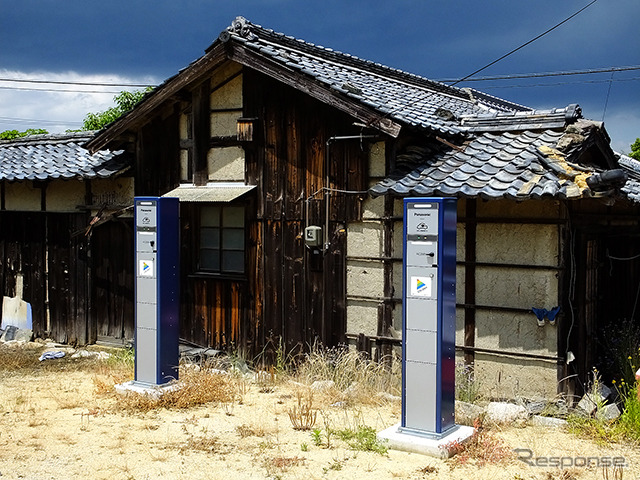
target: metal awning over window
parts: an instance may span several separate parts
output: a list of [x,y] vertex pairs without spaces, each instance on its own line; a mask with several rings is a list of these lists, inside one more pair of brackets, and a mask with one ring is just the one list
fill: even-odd
[[204,186],[195,186],[191,184],[184,184],[169,192],[161,196],[172,197],[178,198],[182,202],[230,202],[238,198],[257,187],[254,185],[246,185],[243,183],[228,183],[217,182],[209,183]]

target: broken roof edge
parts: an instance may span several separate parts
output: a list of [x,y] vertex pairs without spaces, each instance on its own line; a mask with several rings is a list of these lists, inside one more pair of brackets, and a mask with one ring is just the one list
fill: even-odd
[[579,120],[582,119],[582,108],[577,104],[571,104],[565,107],[559,108],[533,110],[513,112],[491,112],[491,113],[462,116],[460,120],[463,128],[469,132],[514,131],[538,129],[558,128],[562,128]]

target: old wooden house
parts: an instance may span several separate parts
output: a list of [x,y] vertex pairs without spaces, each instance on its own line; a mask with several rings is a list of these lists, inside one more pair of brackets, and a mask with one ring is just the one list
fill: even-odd
[[[134,186],[131,172],[131,157],[123,151],[102,151],[91,155],[81,146],[91,138],[93,131],[54,135],[41,135],[0,142],[0,284],[4,307],[12,299],[28,303],[34,335],[40,337],[50,336],[61,342],[84,344],[133,337],[132,233],[131,220],[100,222],[119,210],[126,210],[131,204]],[[0,319],[5,327],[8,319]]]
[[[198,59],[148,94],[136,108],[94,136],[85,146],[91,152],[123,152],[131,157],[134,195],[171,196],[181,199],[181,338],[196,344],[241,350],[252,355],[281,345],[294,354],[318,342],[328,346],[349,344],[382,359],[400,346],[402,290],[402,199],[411,196],[452,196],[458,198],[457,345],[460,362],[472,363],[486,393],[493,396],[538,395],[547,396],[578,390],[603,351],[598,332],[617,319],[635,317],[634,299],[640,276],[632,261],[613,260],[633,258],[640,231],[635,196],[637,167],[632,160],[613,154],[604,125],[584,119],[577,104],[541,112],[470,89],[456,88],[277,33],[238,17]],[[132,289],[131,272],[110,282],[110,293],[117,296]],[[305,245],[304,232],[308,226],[319,226],[320,240],[313,246]],[[531,308],[553,312],[538,319]],[[87,214],[70,231],[90,223]],[[106,237],[117,235],[102,224]]]

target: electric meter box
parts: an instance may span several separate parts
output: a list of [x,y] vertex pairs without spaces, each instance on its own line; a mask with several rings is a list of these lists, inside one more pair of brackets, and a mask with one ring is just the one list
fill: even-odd
[[322,246],[322,227],[318,226],[309,226],[305,228],[305,244],[309,247],[318,247]]
[[456,237],[457,207],[455,198],[409,198],[404,200],[403,303],[403,372],[402,413],[400,431],[412,434],[439,437],[455,426],[454,409],[455,391]]
[[135,197],[135,299],[135,383],[143,385],[161,385],[178,378],[179,354],[178,350],[179,336],[179,202],[178,198],[158,197]]

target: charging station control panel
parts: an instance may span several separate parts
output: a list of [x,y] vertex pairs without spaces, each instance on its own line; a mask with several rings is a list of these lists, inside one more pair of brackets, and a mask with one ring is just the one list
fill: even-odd
[[413,433],[438,436],[454,426],[455,372],[455,302],[456,248],[456,200],[448,198],[408,198],[404,202],[403,313],[403,388],[401,430]]
[[175,198],[153,197],[135,197],[135,253],[136,294],[135,311],[136,328],[135,335],[135,382],[147,385],[161,385],[178,378],[179,304],[179,201]]

